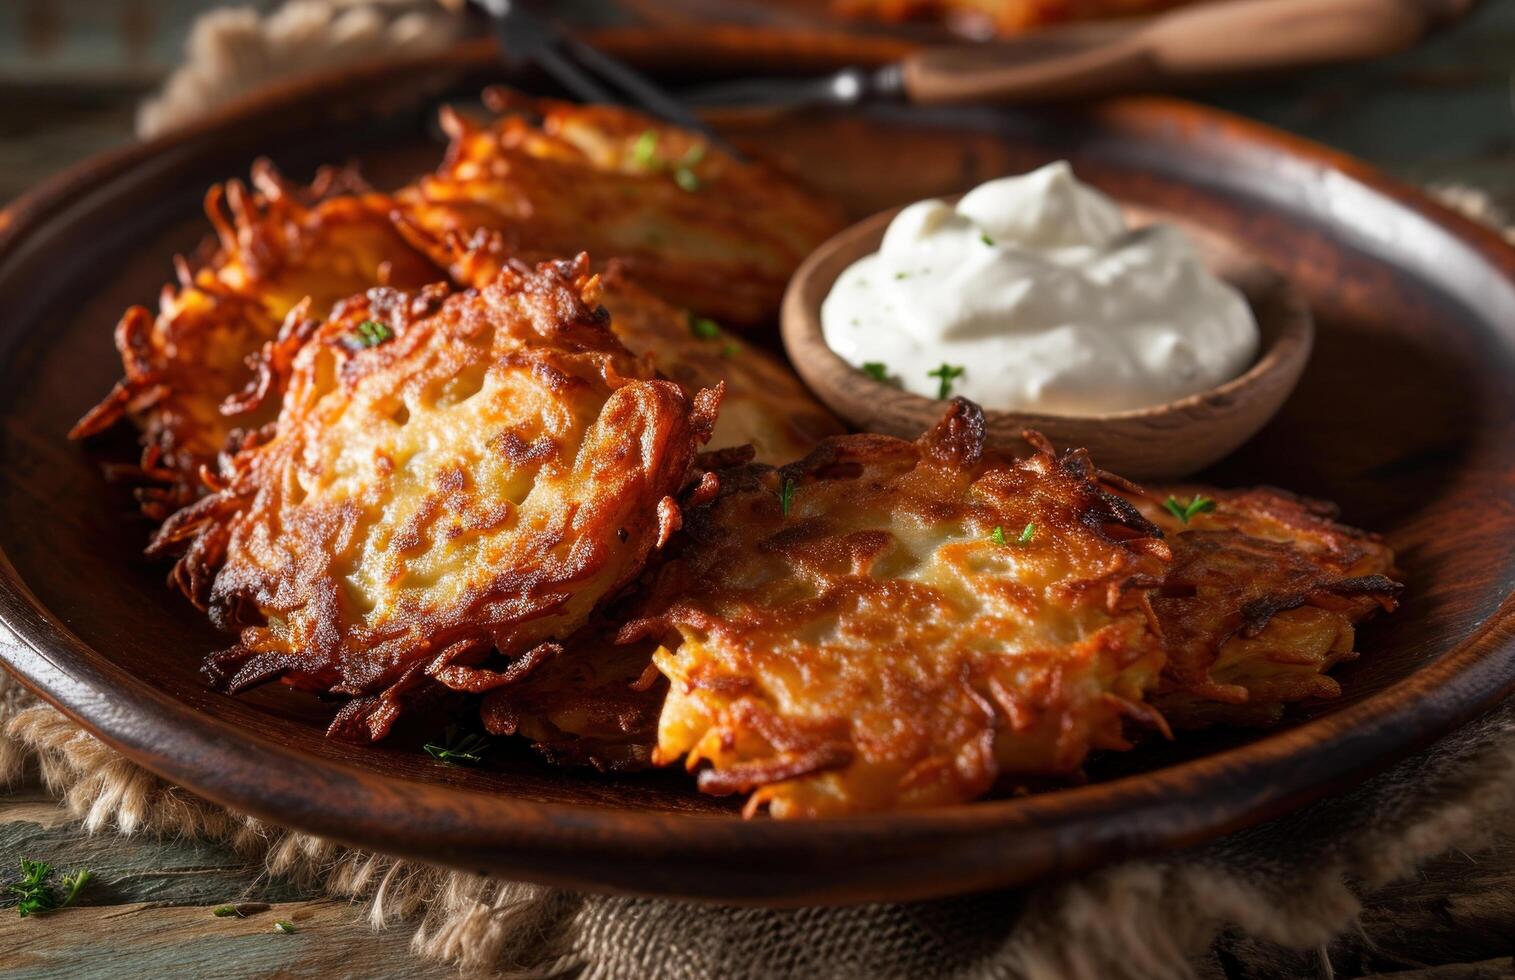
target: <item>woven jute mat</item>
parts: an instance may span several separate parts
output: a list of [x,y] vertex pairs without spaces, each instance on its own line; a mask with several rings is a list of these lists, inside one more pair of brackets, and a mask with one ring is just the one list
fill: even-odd
[[[1515,701],[1356,789],[1211,844],[1161,858],[1128,862],[1071,880],[1026,890],[919,903],[775,910],[592,895],[488,879],[344,847],[215,806],[127,761],[0,673],[0,783],[9,787],[35,768],[48,788],[91,833],[191,835],[221,842],[273,874],[316,883],[331,896],[361,900],[375,928],[409,922],[417,956],[455,962],[468,974],[602,978],[1004,978],[1008,980],[1163,980],[1194,975],[1193,963],[1219,936],[1319,950],[1352,924],[1362,898],[1448,850],[1474,851],[1495,835],[1515,832]],[[429,51],[453,42],[462,28],[452,12],[413,0],[368,3],[298,0],[267,16],[244,10],[215,11],[195,25],[187,63],[138,116],[144,136],[170,128],[273,77],[379,53]],[[1503,225],[1482,195],[1465,188],[1444,188],[1442,199],[1474,215]]]

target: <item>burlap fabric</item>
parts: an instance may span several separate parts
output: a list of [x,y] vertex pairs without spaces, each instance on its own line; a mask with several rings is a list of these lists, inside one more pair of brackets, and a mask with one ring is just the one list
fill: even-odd
[[1473,852],[1493,834],[1515,830],[1515,701],[1359,788],[1216,843],[1159,859],[1129,862],[1067,882],[1028,890],[921,903],[773,910],[583,895],[550,888],[489,880],[350,849],[227,812],[134,766],[0,674],[0,783],[11,784],[35,763],[45,783],[92,832],[196,835],[222,841],[272,874],[318,882],[330,895],[362,900],[375,927],[414,922],[413,950],[420,956],[457,962],[466,974],[538,977],[625,978],[1003,978],[1009,980],[1163,980],[1193,976],[1192,962],[1224,931],[1229,943],[1248,939],[1300,949],[1321,948],[1352,923],[1362,895],[1413,872],[1418,864],[1451,848]]
[[[374,927],[412,922],[416,955],[455,962],[468,974],[602,978],[1004,978],[1008,980],[1163,980],[1194,975],[1194,961],[1222,934],[1229,943],[1261,942],[1318,950],[1352,924],[1361,898],[1453,847],[1470,852],[1496,833],[1515,833],[1515,701],[1349,793],[1315,804],[1282,819],[1176,855],[1121,864],[1071,881],[1026,890],[933,902],[826,909],[765,910],[582,895],[552,888],[495,881],[349,849],[224,810],[137,768],[0,674],[0,783],[11,785],[35,765],[49,788],[90,831],[105,833],[191,834],[219,840],[275,874],[318,882],[328,894],[362,900]],[[189,62],[139,116],[143,133],[159,132],[276,74],[381,50],[420,50],[452,41],[459,26],[446,12],[399,2],[362,4],[299,0],[272,16],[220,10],[200,22],[191,41]],[[1442,196],[1470,213],[1497,220],[1481,194],[1453,187]]]

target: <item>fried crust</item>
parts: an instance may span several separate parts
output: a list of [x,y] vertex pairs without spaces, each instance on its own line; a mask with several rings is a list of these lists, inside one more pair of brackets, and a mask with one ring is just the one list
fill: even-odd
[[527,739],[548,762],[561,766],[587,766],[602,771],[628,771],[648,768],[656,738],[658,717],[667,692],[667,682],[652,665],[653,642],[615,643],[616,624],[602,621],[585,628],[563,642],[564,651],[520,683],[499,688],[486,695],[480,712],[486,730],[495,735],[518,735]]
[[148,515],[158,520],[204,493],[203,467],[214,469],[222,452],[235,452],[244,436],[273,420],[274,405],[254,412],[247,397],[268,382],[253,362],[278,363],[273,349],[293,350],[341,299],[380,285],[412,290],[446,277],[442,271],[403,240],[391,223],[392,199],[369,190],[351,171],[327,169],[304,189],[285,181],[266,159],[254,164],[251,188],[237,180],[210,188],[204,210],[215,230],[216,246],[198,271],[180,256],[175,262],[178,281],[162,289],[156,314],[139,305],[129,309],[118,324],[115,336],[125,375],[108,396],[75,425],[71,438],[92,436],[128,416],[142,429],[144,453],[140,469],[148,484],[139,492]]
[[[984,794],[1001,778],[1074,774],[1092,748],[1127,749],[1123,719],[1162,724],[1140,701],[1162,666],[1162,648],[1144,592],[1160,577],[1167,552],[1154,527],[1098,484],[1085,454],[1045,452],[1011,464],[983,458],[983,420],[975,406],[959,399],[935,430],[915,443],[872,434],[833,437],[802,461],[778,470],[750,463],[719,473],[720,492],[711,503],[687,508],[683,547],[657,574],[643,609],[647,615],[622,630],[623,640],[651,637],[664,643],[653,659],[670,683],[653,760],[664,765],[683,757],[706,793],[752,792],[746,811],[799,817],[961,802]],[[1035,526],[1028,543],[1017,541],[1027,524]]]
[[173,580],[223,628],[241,628],[239,643],[206,659],[207,674],[232,692],[279,677],[296,686],[352,697],[332,724],[332,734],[379,739],[389,730],[406,697],[431,684],[476,693],[518,681],[562,650],[557,642],[582,626],[600,600],[628,583],[680,521],[673,497],[712,425],[719,392],[704,392],[692,400],[613,339],[583,258],[545,265],[528,276],[507,272],[484,290],[453,293],[436,286],[414,295],[379,289],[344,303],[296,355],[278,422],[266,439],[232,457],[224,487],[167,520],[149,548],[153,554],[185,547]]
[[[1354,658],[1355,625],[1373,614],[1394,609],[1403,586],[1394,580],[1394,554],[1378,536],[1336,523],[1334,506],[1269,487],[1230,491],[1190,486],[1150,491],[1126,490],[1133,503],[1165,532],[1174,560],[1152,602],[1165,636],[1169,659],[1152,701],[1176,727],[1193,728],[1215,724],[1260,726],[1278,722],[1288,702],[1339,697],[1340,685],[1325,673],[1343,660]],[[1162,505],[1170,497],[1186,504],[1200,494],[1217,502],[1215,508],[1183,520]]]
[[637,282],[673,304],[739,328],[771,323],[789,276],[808,253],[844,225],[840,211],[762,164],[739,161],[695,134],[627,109],[531,99],[498,88],[485,92],[486,104],[502,115],[483,125],[446,110],[441,121],[452,140],[443,166],[398,194],[397,221],[414,243],[444,265],[454,260],[459,242],[492,248],[493,268],[476,260],[468,269],[452,267],[459,282],[484,282],[510,258],[529,263],[586,250],[598,259],[617,259]]
[[[756,461],[777,466],[806,456],[823,439],[846,431],[840,421],[818,402],[786,363],[768,352],[732,334],[710,320],[676,308],[635,283],[619,260],[610,261],[602,277],[601,302],[611,315],[611,331],[633,352],[650,358],[660,374],[678,383],[691,396],[700,389],[724,385],[720,414],[710,444],[711,451],[752,445]],[[499,267],[491,257],[496,250],[453,240],[453,247],[438,253],[450,256],[446,263],[465,281],[473,281]]]

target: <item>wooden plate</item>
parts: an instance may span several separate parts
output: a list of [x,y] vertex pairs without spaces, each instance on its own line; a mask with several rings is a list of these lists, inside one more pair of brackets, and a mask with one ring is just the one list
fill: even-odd
[[[362,748],[322,738],[332,705],[274,687],[233,699],[207,690],[196,672],[201,655],[225,641],[163,585],[165,570],[139,556],[147,531],[123,489],[105,483],[98,464],[132,456],[129,435],[81,448],[64,440],[69,424],[106,389],[118,373],[109,330],[126,304],[153,301],[175,250],[191,250],[207,230],[196,211],[203,190],[266,153],[293,175],[307,176],[318,162],[359,158],[376,183],[397,183],[437,160],[433,104],[500,78],[485,47],[435,57],[287,86],[184,133],[97,159],[62,175],[0,215],[0,620],[17,635],[0,653],[24,682],[130,758],[216,802],[341,841],[465,868],[586,888],[776,903],[921,897],[1020,883],[1143,852],[1182,846],[1270,817],[1361,778],[1487,707],[1511,687],[1515,664],[1515,253],[1498,238],[1346,157],[1223,115],[1172,101],[1124,100],[1072,116],[979,110],[735,119],[728,132],[793,167],[861,215],[1068,155],[1083,176],[1123,199],[1183,214],[1273,262],[1311,298],[1318,325],[1316,352],[1298,390],[1272,425],[1211,474],[1220,483],[1270,482],[1340,502],[1348,522],[1384,531],[1400,554],[1408,590],[1402,611],[1361,631],[1362,659],[1337,671],[1347,696],[1291,715],[1290,727],[1260,736],[1220,732],[1111,757],[1094,766],[1090,786],[940,810],[802,823],[738,819],[731,801],[701,797],[678,771],[614,778],[551,770],[516,748],[487,771],[436,764],[403,738]],[[736,56],[711,40],[705,57]]]

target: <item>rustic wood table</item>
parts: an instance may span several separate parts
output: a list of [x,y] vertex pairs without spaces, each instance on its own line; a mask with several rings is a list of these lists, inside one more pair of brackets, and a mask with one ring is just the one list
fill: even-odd
[[[315,887],[268,879],[227,849],[189,840],[124,839],[83,833],[34,779],[0,793],[0,882],[9,881],[19,857],[44,860],[66,869],[89,867],[96,875],[77,907],[51,917],[20,919],[0,896],[0,978],[129,977],[169,974],[193,977],[451,977],[455,970],[411,959],[408,928],[371,933],[357,907],[321,898]],[[1486,190],[1495,204],[1515,215],[1515,114],[1512,110],[1512,72],[1515,68],[1515,1],[1489,0],[1469,20],[1409,54],[1378,63],[1318,70],[1263,84],[1203,93],[1204,100],[1346,150],[1416,184],[1466,184]],[[1454,853],[1427,865],[1418,877],[1367,896],[1360,926],[1326,951],[1294,952],[1230,937],[1194,967],[1205,980],[1310,977],[1394,977],[1403,980],[1477,980],[1515,975],[1515,837],[1475,854]],[[155,64],[171,57],[184,23],[201,3],[176,0],[154,10],[168,25],[123,20],[130,69],[105,76],[38,77],[8,31],[45,30],[47,12],[68,4],[14,2],[0,12],[0,203],[66,164],[129,138],[133,107],[155,80]],[[268,903],[271,908],[245,918],[218,918],[211,909],[232,901]],[[108,36],[75,43],[74,60],[91,66],[90,44],[115,44]],[[298,929],[288,936],[272,929],[281,918]],[[148,5],[126,2],[120,7],[143,17]]]

